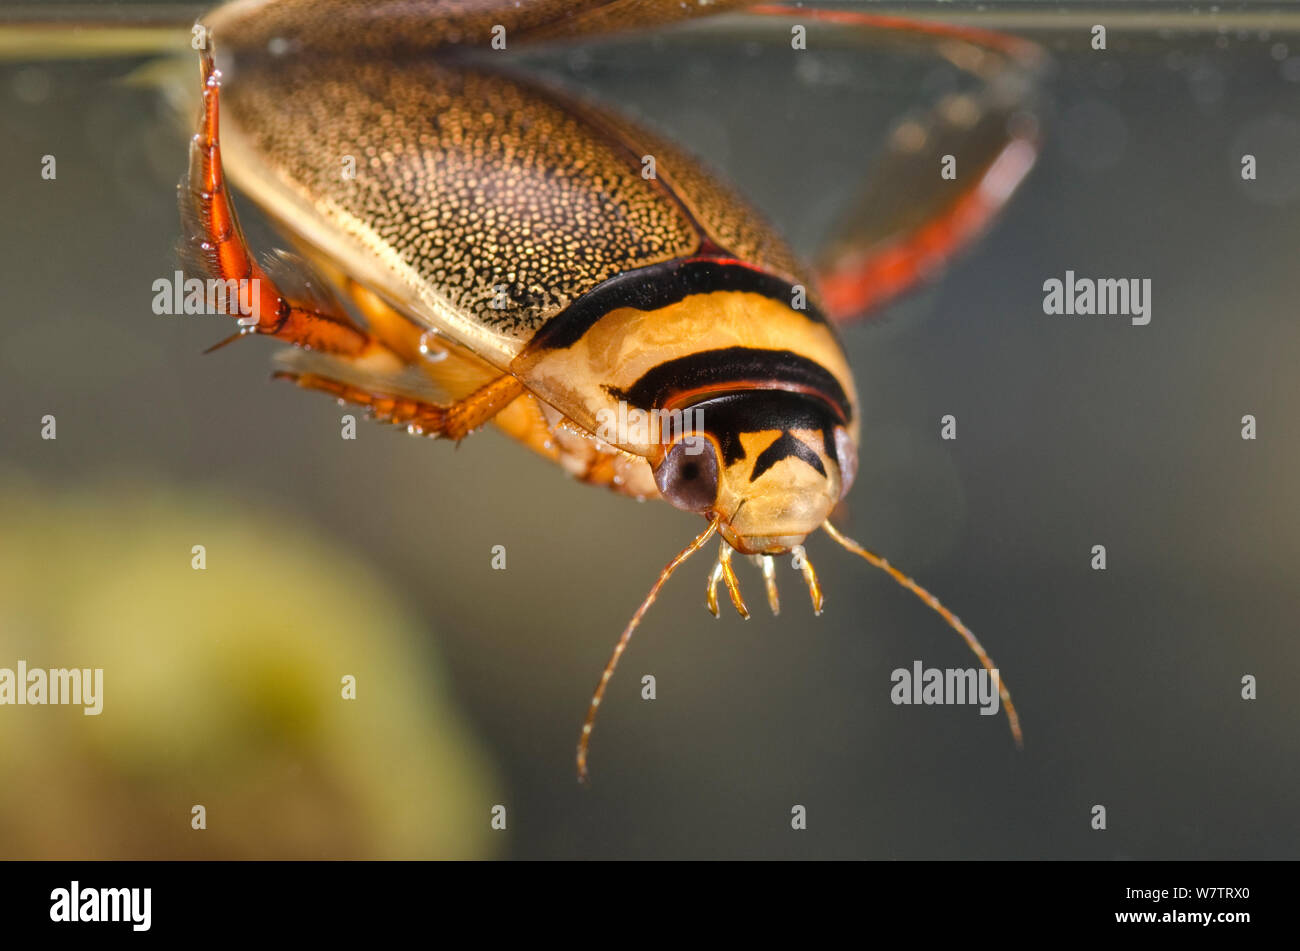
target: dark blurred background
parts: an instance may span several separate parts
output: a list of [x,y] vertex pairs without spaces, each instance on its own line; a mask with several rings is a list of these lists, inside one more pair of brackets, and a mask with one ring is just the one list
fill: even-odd
[[[230,329],[217,318],[154,316],[151,284],[176,268],[175,184],[184,170],[187,129],[174,113],[196,68],[183,56],[176,73],[143,57],[0,61],[3,329],[0,339],[0,666],[105,666],[105,713],[94,719],[73,708],[0,707],[0,854],[6,857],[339,856],[994,858],[1296,857],[1300,744],[1295,599],[1300,267],[1300,17],[1164,4],[1141,23],[1114,23],[1105,54],[1089,49],[1089,8],[1025,3],[988,14],[952,8],[996,27],[1004,20],[1052,51],[1041,162],[996,228],[936,282],[845,335],[864,409],[862,466],[843,528],[934,590],[982,638],[1014,692],[1027,741],[1017,753],[1004,722],[967,707],[894,707],[889,674],[897,667],[973,665],[959,639],[911,596],[819,535],[808,544],[828,597],[824,616],[813,618],[797,574],[782,564],[783,616],[711,619],[701,603],[710,556],[700,555],[671,582],[626,655],[594,734],[591,789],[574,781],[573,747],[590,692],[618,633],[666,560],[700,528],[696,519],[658,502],[641,505],[577,483],[491,429],[455,448],[368,423],[344,442],[334,402],[269,380],[270,343],[254,340],[202,357]],[[894,119],[945,81],[937,61],[867,50],[813,49],[797,57],[736,27],[633,38],[529,56],[533,67],[661,128],[729,175],[806,254],[853,190]],[[1043,315],[1044,280],[1078,275],[1152,279],[1152,323]],[[247,200],[238,206],[254,246],[278,241]],[[763,608],[758,573],[740,565],[751,606]],[[208,804],[209,831],[189,830],[190,804]],[[358,676],[358,700],[339,700],[341,675]],[[488,830],[492,805],[508,807],[508,830]],[[190,569],[191,545],[207,545],[209,570]],[[1259,180],[1241,181],[1242,154],[1257,156]],[[957,441],[938,438],[943,415],[958,417]],[[792,805],[808,808],[807,831],[790,830]],[[640,678],[657,677],[658,700],[640,700]],[[1108,807],[1108,829],[1090,828],[1092,805]],[[1240,699],[1245,674],[1259,678],[1258,700]],[[57,441],[40,439],[43,415],[57,416]],[[1257,417],[1258,440],[1240,438],[1242,415]],[[508,570],[491,570],[492,546],[507,547]],[[57,180],[40,179],[44,154],[57,156]],[[1095,544],[1107,546],[1108,570],[1090,569]]]

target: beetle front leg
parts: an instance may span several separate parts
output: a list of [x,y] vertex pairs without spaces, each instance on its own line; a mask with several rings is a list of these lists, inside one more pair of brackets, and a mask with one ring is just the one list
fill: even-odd
[[733,605],[742,618],[747,619],[751,616],[739,588],[739,582],[732,565],[733,547],[723,540],[719,547],[719,555],[710,575],[707,591],[707,605],[710,611],[716,618],[719,614],[718,607],[717,589],[719,582],[724,582]]
[[339,306],[323,301],[294,300],[285,294],[254,258],[241,229],[227,186],[221,160],[219,133],[219,93],[222,75],[215,68],[210,49],[201,52],[202,106],[199,127],[191,142],[189,174],[180,194],[182,214],[186,224],[189,254],[215,279],[237,282],[241,290],[237,306],[242,333],[266,334],[296,345],[346,357],[357,357],[385,347],[355,324]]
[[775,617],[780,614],[780,600],[775,575],[775,565],[771,555],[755,555],[751,558],[760,569],[763,579],[770,609]]

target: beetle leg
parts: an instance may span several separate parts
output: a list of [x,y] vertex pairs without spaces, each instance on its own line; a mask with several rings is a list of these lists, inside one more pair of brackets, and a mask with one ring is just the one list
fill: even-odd
[[[1039,47],[1027,40],[982,29],[849,10],[811,9],[764,4],[750,9],[751,14],[789,18],[798,23],[817,22],[884,39],[923,41],[956,67],[981,81],[978,90],[944,97],[928,113],[909,116],[895,127],[880,160],[817,253],[814,264],[826,313],[839,323],[859,319],[930,277],[986,228],[1033,166],[1040,141],[1032,114],[1037,79],[1046,59]],[[954,178],[940,178],[944,158],[952,157]]]
[[796,557],[796,564],[801,571],[809,591],[815,615],[819,615],[822,611],[824,602],[823,595],[815,570],[803,546],[796,546],[792,550]]
[[734,550],[728,542],[720,542],[719,562],[724,580],[733,605],[742,618],[749,619],[750,613],[740,591],[739,582],[732,566],[732,557]]
[[241,332],[269,335],[306,348],[353,357],[384,349],[381,344],[350,320],[340,307],[330,307],[321,301],[298,301],[285,296],[252,255],[232,203],[222,167],[219,136],[219,93],[222,75],[215,68],[210,50],[201,51],[202,107],[199,129],[191,141],[189,174],[181,193],[182,213],[186,220],[189,255],[200,263],[212,278],[240,282],[240,287],[248,287],[237,304]]
[[719,616],[717,589],[720,582],[724,581],[733,605],[742,618],[749,619],[750,613],[740,591],[738,579],[732,566],[732,557],[735,551],[726,541],[720,542],[718,558],[710,574],[707,590],[707,606],[715,618]]
[[723,576],[723,569],[720,559],[715,564],[710,574],[707,589],[707,605],[709,610],[715,618],[719,617],[719,610],[717,592],[717,588]]
[[503,374],[462,399],[444,406],[406,396],[379,393],[353,383],[315,373],[281,370],[273,375],[278,379],[288,379],[305,388],[326,392],[342,400],[366,407],[371,417],[377,421],[406,426],[411,433],[459,440],[489,421],[515,399],[526,392],[525,387],[513,375]]
[[775,616],[779,615],[780,611],[779,595],[776,582],[774,561],[771,555],[755,555],[751,558],[761,571],[771,612]]

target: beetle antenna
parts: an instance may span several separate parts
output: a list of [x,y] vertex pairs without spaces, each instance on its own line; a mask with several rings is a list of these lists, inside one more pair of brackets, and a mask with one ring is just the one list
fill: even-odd
[[942,605],[936,597],[889,563],[886,559],[867,550],[855,541],[842,534],[827,519],[822,526],[826,533],[840,545],[888,574],[900,585],[910,591],[937,613],[963,638],[990,674],[996,674],[1000,698],[1005,709],[1010,729],[1018,749],[1023,747],[1023,736],[1018,715],[1009,692],[991,658],[975,636],[951,611]]
[[706,544],[718,529],[722,519],[715,517],[705,530],[667,564],[621,635],[598,683],[592,697],[582,729],[577,749],[578,780],[585,783],[588,778],[587,760],[590,738],[598,709],[603,699],[606,688],[623,653],[640,622],[673,572],[693,554]]

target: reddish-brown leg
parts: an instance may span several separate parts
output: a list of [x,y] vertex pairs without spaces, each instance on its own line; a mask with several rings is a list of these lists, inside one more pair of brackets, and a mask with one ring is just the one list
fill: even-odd
[[[377,363],[391,366],[402,362],[400,357],[353,322],[342,309],[313,301],[298,301],[284,294],[253,257],[239,224],[223,174],[219,136],[219,107],[220,73],[215,69],[210,50],[201,53],[203,107],[198,131],[192,140],[187,211],[191,219],[190,249],[212,277],[223,280],[256,281],[257,292],[239,302],[240,321],[246,333],[263,334],[338,358],[342,374]],[[418,433],[460,440],[492,418],[526,390],[514,377],[505,373],[459,401],[441,405],[341,379],[316,370],[286,370],[274,375],[365,407],[375,420],[405,426]]]
[[[831,233],[814,263],[823,302],[832,319],[843,322],[862,318],[932,274],[983,231],[1030,170],[1037,154],[1037,130],[1030,113],[1036,77],[1045,59],[1039,47],[1025,40],[981,29],[855,11],[799,8],[765,4],[749,8],[752,14],[788,18],[799,23],[825,23],[879,37],[913,37],[933,46],[937,53],[983,82],[977,95],[948,98],[927,115],[909,119],[895,130],[889,147],[847,213]],[[940,179],[940,159],[949,153],[956,158],[957,179]]]
[[346,357],[357,357],[384,347],[350,320],[342,309],[333,310],[317,302],[297,301],[286,296],[255,260],[244,237],[229,194],[222,167],[219,136],[219,95],[221,75],[215,68],[210,50],[201,52],[202,106],[199,129],[191,143],[189,176],[181,199],[191,232],[188,236],[190,256],[199,260],[210,277],[226,281],[256,281],[256,293],[246,294],[237,307],[243,332],[269,335],[296,345]]
[[462,399],[448,405],[440,405],[404,396],[375,392],[368,388],[313,372],[280,371],[275,374],[276,378],[290,380],[305,388],[321,391],[346,401],[365,407],[376,421],[406,426],[415,433],[459,440],[488,422],[515,399],[526,392],[524,386],[513,376],[506,374],[486,384]]

